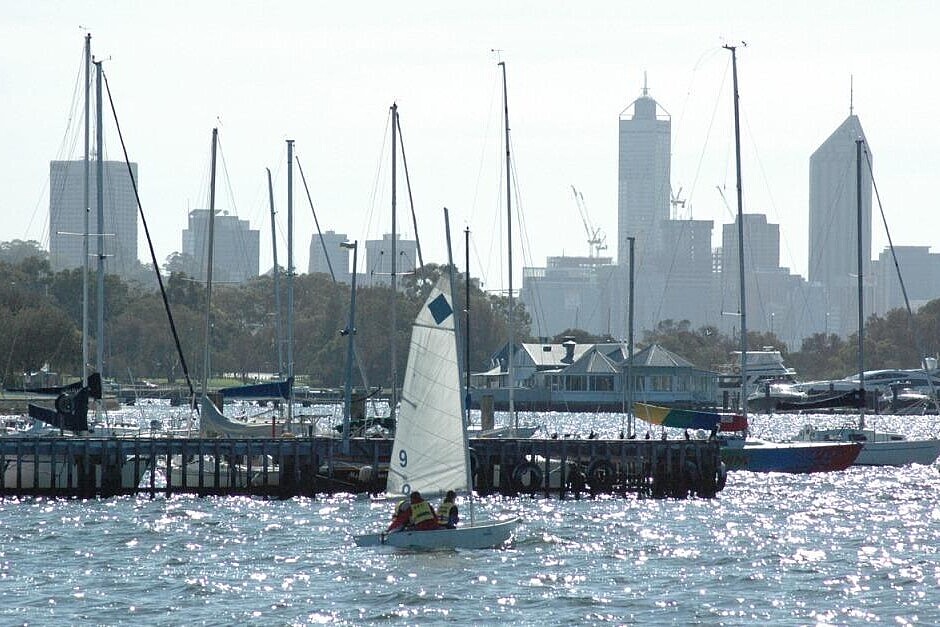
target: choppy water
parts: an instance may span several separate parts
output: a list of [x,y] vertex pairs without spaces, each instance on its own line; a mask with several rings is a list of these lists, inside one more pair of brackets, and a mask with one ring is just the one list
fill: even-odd
[[[123,498],[95,501],[33,499],[0,501],[0,624],[246,624],[253,625],[471,623],[547,624],[596,623],[631,624],[901,624],[940,624],[940,474],[936,465],[899,468],[852,468],[845,472],[813,475],[732,473],[726,489],[715,500],[643,500],[608,498],[594,500],[486,499],[475,506],[493,516],[514,513],[524,517],[513,544],[502,550],[424,553],[354,547],[351,535],[384,526],[391,506],[349,496],[325,500],[174,497],[170,499]],[[930,431],[935,418],[889,419],[886,425],[913,433]],[[594,416],[559,415],[549,428],[586,430]],[[767,423],[792,434],[805,419],[788,418]],[[597,430],[619,427],[613,416]]]

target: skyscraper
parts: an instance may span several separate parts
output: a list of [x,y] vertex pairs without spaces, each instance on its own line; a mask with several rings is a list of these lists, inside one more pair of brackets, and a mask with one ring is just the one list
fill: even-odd
[[[97,218],[96,162],[91,162],[89,200],[89,252],[93,257],[97,252],[97,233],[104,233],[105,272],[127,278],[137,269],[137,205],[132,182],[125,162],[105,161],[103,165],[103,201],[104,225],[99,228]],[[55,271],[83,266],[84,202],[84,161],[50,161],[50,263]],[[136,164],[131,163],[134,180],[139,182]]]
[[[366,240],[365,245],[365,262],[364,271],[360,271],[360,274],[367,274],[368,285],[391,285],[391,250],[392,238],[391,234],[383,234],[382,240]],[[417,266],[417,240],[403,239],[400,233],[396,237],[396,248],[397,260],[395,268],[398,289],[401,289],[403,275],[413,273]],[[358,261],[362,268],[362,261]]]
[[629,105],[619,116],[618,224],[618,265],[626,265],[628,258],[628,237],[636,237],[637,250],[655,252],[659,241],[658,228],[660,223],[669,219],[670,181],[671,119],[669,115],[648,93],[648,87],[644,84],[641,97]]
[[[260,230],[251,229],[248,221],[217,210],[213,227],[213,280],[222,283],[241,283],[259,275],[260,239]],[[182,252],[191,257],[196,269],[192,274],[196,278],[205,280],[207,264],[208,224],[209,209],[198,209],[189,212],[188,227],[182,231]]]
[[350,251],[339,246],[348,240],[348,235],[341,233],[328,230],[321,235],[315,234],[311,237],[309,252],[308,272],[330,274],[331,270],[336,282],[351,283],[350,262]]
[[852,113],[819,147],[810,157],[809,206],[809,249],[808,272],[810,282],[818,282],[824,286],[829,295],[828,313],[835,317],[832,331],[842,333],[851,332],[857,325],[857,219],[856,140],[863,139],[862,195],[862,257],[867,274],[871,258],[871,211],[872,194],[871,175],[866,161],[866,150],[870,161],[871,154],[858,117]]

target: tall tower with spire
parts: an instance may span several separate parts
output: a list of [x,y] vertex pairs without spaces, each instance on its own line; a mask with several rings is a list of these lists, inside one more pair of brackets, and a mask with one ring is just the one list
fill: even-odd
[[[856,297],[857,253],[856,231],[857,213],[856,164],[856,140],[861,138],[870,163],[872,154],[850,96],[850,114],[834,132],[819,146],[810,159],[809,204],[809,242],[808,277],[810,281],[820,283],[827,291],[829,301],[827,315],[830,320],[829,329],[843,334],[854,330],[857,305]],[[871,226],[872,194],[871,175],[867,164],[863,163],[861,199],[862,203],[862,259],[871,263]]]
[[628,262],[628,237],[636,237],[637,251],[655,252],[659,241],[659,224],[669,219],[671,120],[669,114],[650,96],[645,74],[641,96],[620,113],[619,120],[618,222],[618,263],[622,266]]

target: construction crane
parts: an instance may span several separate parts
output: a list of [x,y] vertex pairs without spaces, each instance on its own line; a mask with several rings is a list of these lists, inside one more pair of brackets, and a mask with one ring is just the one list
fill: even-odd
[[684,210],[686,206],[686,201],[680,198],[682,191],[682,186],[680,186],[675,194],[671,197],[670,201],[673,211],[672,219],[676,220],[680,219],[679,210],[680,206]]
[[589,246],[589,257],[599,256],[600,252],[607,249],[606,238],[601,229],[593,227],[590,222],[583,196],[572,184],[571,187],[587,236],[587,242]]

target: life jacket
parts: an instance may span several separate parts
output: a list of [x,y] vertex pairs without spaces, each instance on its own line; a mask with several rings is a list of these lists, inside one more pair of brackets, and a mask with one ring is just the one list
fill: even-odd
[[450,521],[450,516],[451,510],[455,505],[455,503],[449,501],[445,501],[441,503],[438,509],[438,522],[442,525],[448,525]]
[[430,504],[426,501],[419,501],[421,502],[411,504],[411,508],[410,521],[412,525],[418,525],[424,522],[435,519],[433,510]]

